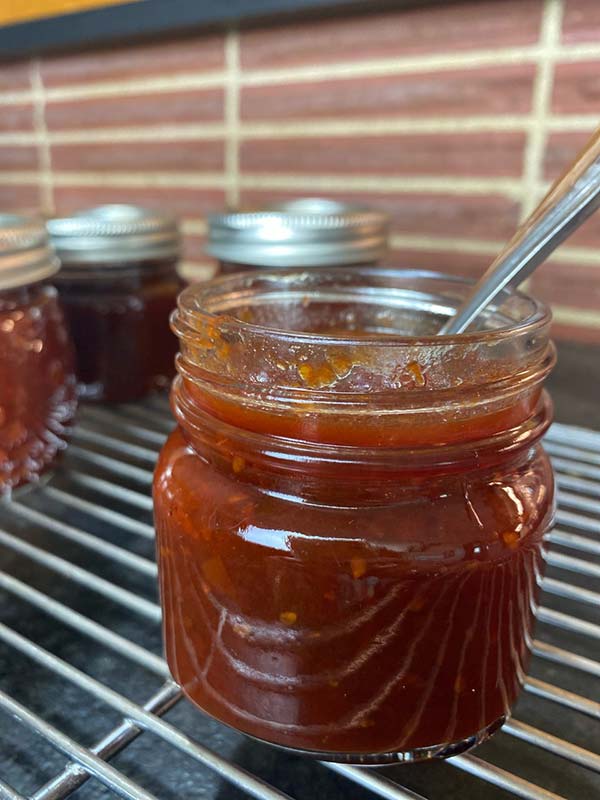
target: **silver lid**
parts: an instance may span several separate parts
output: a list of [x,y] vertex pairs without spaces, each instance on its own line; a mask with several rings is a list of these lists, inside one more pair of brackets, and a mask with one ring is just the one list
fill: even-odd
[[58,271],[59,263],[50,245],[43,220],[18,214],[0,214],[0,290],[14,288],[34,283],[47,278]]
[[271,206],[262,211],[209,215],[209,235],[207,252],[225,262],[271,267],[301,267],[372,263],[380,260],[387,250],[388,218],[384,213],[367,208],[343,203],[323,198],[304,198]]
[[68,271],[70,266],[101,264],[107,267],[118,267],[134,261],[163,259],[177,257],[180,245],[178,227],[175,218],[143,207],[123,204],[110,204],[87,209],[67,217],[50,219],[47,223],[48,232],[64,269]]

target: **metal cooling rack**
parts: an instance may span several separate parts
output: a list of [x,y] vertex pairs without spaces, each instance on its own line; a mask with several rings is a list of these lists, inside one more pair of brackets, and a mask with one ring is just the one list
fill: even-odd
[[600,738],[600,650],[600,433],[555,423],[545,441],[558,475],[560,505],[551,544],[530,674],[514,716],[498,735],[474,751],[438,764],[404,765],[374,770],[315,762],[286,754],[253,741],[206,717],[182,698],[161,657],[150,491],[153,464],[171,424],[165,398],[154,398],[141,405],[83,409],[63,467],[44,485],[18,493],[0,511],[0,799],[58,800],[69,795],[96,800],[118,796],[140,800],[180,798],[353,800],[378,797],[390,800],[490,799],[513,797],[548,800],[600,798],[600,755],[592,751]]

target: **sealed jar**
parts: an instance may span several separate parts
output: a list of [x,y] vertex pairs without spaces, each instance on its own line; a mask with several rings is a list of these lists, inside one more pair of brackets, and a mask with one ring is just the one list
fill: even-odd
[[53,462],[66,445],[70,423],[76,409],[76,388],[71,345],[55,288],[48,283],[58,270],[58,262],[49,245],[43,221],[18,215],[0,214],[0,496],[25,483],[36,480]]
[[176,269],[179,251],[179,237],[176,221],[170,217],[151,210],[129,205],[104,205],[67,217],[48,220],[48,229],[61,262],[57,283],[75,345],[77,375],[83,397],[94,401],[123,402],[135,400],[153,390],[166,387],[173,376],[177,342],[169,328],[169,316],[181,285]]
[[225,274],[262,268],[293,267],[316,267],[344,265],[373,265],[378,263],[387,251],[388,228],[389,220],[387,215],[373,209],[322,198],[303,198],[274,205],[262,211],[210,215],[207,252],[219,260],[220,272]]
[[181,347],[171,403],[178,425],[164,446],[155,475],[154,495],[166,653],[170,669],[189,697],[210,715],[262,740],[332,760],[369,764],[453,755],[482,741],[506,720],[526,675],[539,587],[544,567],[543,537],[553,515],[553,476],[539,439],[550,424],[551,404],[542,384],[556,358],[549,337],[550,314],[544,306],[519,292],[504,293],[479,330],[458,336],[435,337],[434,333],[467,294],[469,282],[432,273],[358,268],[239,274],[182,292],[172,321]]

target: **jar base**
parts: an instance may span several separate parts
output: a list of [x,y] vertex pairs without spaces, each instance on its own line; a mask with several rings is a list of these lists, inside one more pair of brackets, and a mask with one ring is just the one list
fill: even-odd
[[463,753],[481,744],[498,731],[510,716],[505,714],[472,736],[454,742],[446,743],[399,752],[375,753],[343,753],[327,751],[319,751],[283,746],[249,734],[249,738],[273,746],[290,754],[306,756],[323,761],[368,767],[382,766],[391,764],[423,762],[434,759],[446,759]]

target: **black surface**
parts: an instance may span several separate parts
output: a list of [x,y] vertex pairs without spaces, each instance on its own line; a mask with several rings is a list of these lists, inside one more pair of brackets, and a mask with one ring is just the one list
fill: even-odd
[[[194,739],[263,778],[298,800],[370,800],[374,795],[311,760],[287,755],[218,724],[182,701],[165,716]],[[0,620],[83,671],[107,683],[137,702],[144,702],[160,685],[159,678],[72,630],[10,594],[0,591]],[[0,643],[0,687],[83,744],[90,745],[120,720],[114,711]],[[248,797],[205,768],[146,733],[113,760],[116,766],[162,800],[238,800]],[[25,559],[8,551],[0,551],[0,567],[9,573],[158,654],[162,650],[157,626]],[[476,750],[476,754],[572,800],[600,797],[600,776],[501,733]],[[600,349],[564,343],[558,347],[559,363],[550,381],[558,421],[600,429]],[[0,777],[26,795],[31,793],[60,770],[66,760],[48,745],[0,712]],[[512,795],[442,763],[388,767],[382,773],[434,800],[505,800]],[[101,556],[94,555],[32,525],[25,524],[5,507],[0,509],[1,527],[44,549],[72,558],[74,562],[156,601],[154,581],[133,576]],[[593,723],[586,717],[523,692],[516,709],[517,718],[588,749],[596,749],[592,739]],[[540,659],[533,659],[532,675],[588,697],[598,696],[599,683],[580,674]],[[592,642],[557,628],[538,626],[545,641],[593,657]],[[119,543],[120,531],[109,531],[103,522],[71,512],[67,521]],[[92,779],[73,796],[79,800],[107,800],[116,796]],[[593,611],[546,594],[545,605],[592,619]],[[154,553],[151,540],[135,539],[135,551],[151,559]],[[33,492],[23,500],[31,506],[55,512],[47,502]],[[549,568],[549,576],[577,583],[577,575]],[[69,489],[68,475],[59,473],[52,478],[55,485]],[[116,501],[110,507],[132,514],[132,508]],[[149,511],[135,514],[143,522],[150,522]],[[87,492],[90,499],[106,503],[102,496]],[[136,537],[129,537],[121,543],[128,546]],[[139,489],[133,482],[121,482]]]
[[547,385],[554,403],[556,420],[563,423],[584,426],[600,431],[600,348],[582,344],[565,342],[557,342],[557,365],[547,381]]

